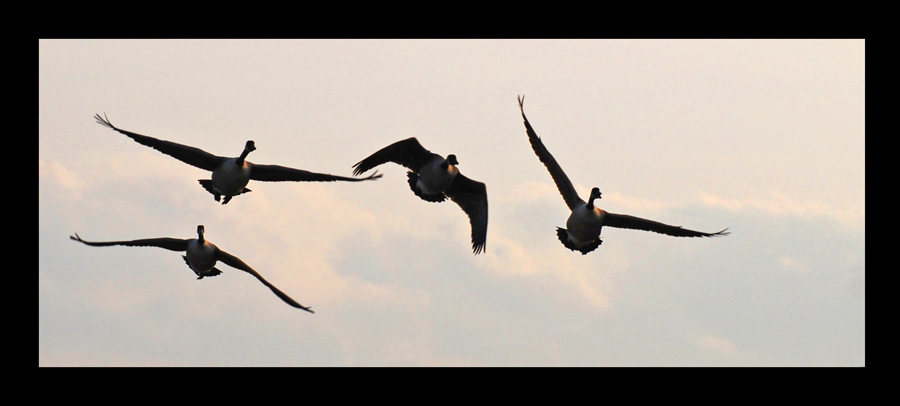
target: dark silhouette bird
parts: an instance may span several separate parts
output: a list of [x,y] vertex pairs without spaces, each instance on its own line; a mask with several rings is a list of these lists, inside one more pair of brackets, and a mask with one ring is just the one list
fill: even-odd
[[727,228],[715,233],[707,233],[685,229],[680,226],[673,226],[654,221],[627,215],[611,213],[594,206],[594,199],[601,199],[601,193],[598,187],[592,188],[587,203],[580,198],[573,185],[563,170],[550,153],[536,134],[525,115],[523,106],[524,96],[519,96],[518,100],[522,116],[528,137],[534,152],[549,172],[564,200],[571,211],[566,223],[567,229],[557,227],[557,236],[564,246],[574,251],[580,251],[583,255],[597,248],[603,242],[600,238],[601,229],[605,226],[648,231],[679,237],[707,237],[723,235],[728,235]]
[[476,255],[484,251],[486,242],[486,233],[488,221],[488,205],[485,184],[470,179],[460,173],[457,167],[458,163],[456,156],[452,154],[445,158],[427,150],[413,137],[392,144],[378,151],[354,165],[353,175],[357,176],[384,163],[392,162],[408,168],[408,183],[412,191],[423,200],[430,202],[443,202],[447,197],[460,206],[470,219],[472,247]]
[[220,249],[205,239],[204,234],[205,229],[203,225],[197,225],[198,238],[192,239],[162,238],[155,238],[124,241],[92,242],[81,239],[76,232],[70,239],[92,246],[117,246],[158,247],[173,251],[182,251],[187,253],[182,257],[193,272],[198,276],[197,280],[207,277],[216,276],[223,273],[214,266],[219,261],[248,273],[255,277],[285,302],[294,307],[314,313],[310,308],[301,305],[267,281],[257,272],[240,259]]
[[347,181],[352,182],[376,179],[382,177],[377,172],[366,178],[352,178],[318,173],[276,165],[255,164],[246,160],[247,155],[256,149],[254,141],[248,140],[240,156],[233,158],[217,156],[197,148],[138,134],[115,127],[105,116],[101,118],[97,113],[94,117],[98,123],[126,135],[138,143],[150,147],[190,165],[212,172],[211,179],[198,180],[200,184],[213,195],[217,203],[223,195],[222,205],[229,203],[232,197],[251,191],[245,187],[250,180],[269,181],[274,182],[283,181],[316,182]]

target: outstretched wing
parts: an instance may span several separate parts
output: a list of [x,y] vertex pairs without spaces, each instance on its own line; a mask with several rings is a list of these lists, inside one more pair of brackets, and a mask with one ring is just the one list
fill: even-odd
[[708,233],[685,229],[680,226],[673,226],[654,221],[627,215],[617,214],[606,212],[603,218],[603,226],[649,231],[679,237],[707,237],[728,235],[727,228],[715,233]]
[[371,169],[387,162],[393,162],[401,165],[413,171],[418,171],[435,155],[426,149],[414,137],[396,142],[378,151],[361,161],[353,165],[354,170],[352,175],[357,176]]
[[518,99],[522,116],[528,137],[534,151],[538,158],[546,167],[570,210],[574,210],[578,205],[586,203],[579,196],[573,185],[563,170],[550,153],[536,134],[526,117],[523,108],[524,96],[520,96]]
[[80,242],[90,246],[114,246],[118,245],[123,246],[148,246],[157,247],[173,251],[186,251],[189,239],[163,238],[158,238],[142,239],[126,241],[116,241],[94,242],[83,240],[76,232],[75,236],[70,236],[70,239]]
[[319,182],[346,181],[354,182],[377,179],[383,176],[376,172],[370,176],[365,178],[354,178],[318,173],[276,165],[263,165],[251,163],[250,179],[262,181],[286,181]]
[[476,255],[484,251],[486,242],[486,235],[488,220],[488,204],[486,192],[486,187],[484,183],[471,180],[460,173],[455,176],[452,185],[443,193],[460,206],[470,219],[471,231],[471,236],[473,251]]
[[143,145],[150,147],[190,165],[206,170],[213,171],[224,158],[209,153],[198,148],[188,146],[143,135],[120,129],[112,125],[106,116],[100,118],[99,114],[95,114],[94,118],[100,124],[126,135],[135,141]]
[[220,249],[217,249],[216,259],[230,266],[244,271],[256,277],[261,282],[268,287],[279,297],[284,301],[293,307],[305,310],[311,313],[314,313],[310,307],[305,307],[301,305],[267,281],[258,273],[240,259]]

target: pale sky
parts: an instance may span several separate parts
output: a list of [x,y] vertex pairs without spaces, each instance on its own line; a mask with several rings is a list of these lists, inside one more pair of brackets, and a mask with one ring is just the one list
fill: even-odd
[[[865,366],[865,40],[40,40],[39,55],[39,366]],[[384,178],[361,183],[278,183],[250,181],[251,192],[220,206],[196,181],[210,175],[98,125],[91,116],[103,112],[119,128],[204,149],[217,155],[238,156],[249,138],[258,146],[247,160],[350,177],[353,164],[394,141],[415,136],[431,152],[457,155],[461,173],[486,184],[490,208],[486,253],[472,256],[468,218],[454,203],[425,203],[409,191],[404,168],[390,163],[378,168]],[[555,235],[570,214],[548,173],[530,148],[515,97],[524,94],[527,118],[585,199],[594,185],[603,192],[600,208],[708,232],[729,228],[730,236],[704,239],[678,238],[640,231],[604,228],[602,246],[585,256],[564,248]],[[165,237],[196,238],[196,225],[205,224],[207,239],[245,262],[291,297],[317,311],[314,315],[286,305],[249,274],[220,263],[222,275],[197,281],[178,253],[157,248],[91,247],[69,240],[71,234],[95,241]]]

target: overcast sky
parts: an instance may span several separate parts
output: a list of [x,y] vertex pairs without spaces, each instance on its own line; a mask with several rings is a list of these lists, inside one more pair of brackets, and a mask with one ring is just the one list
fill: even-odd
[[[854,40],[40,40],[39,49],[39,366],[865,366],[865,41]],[[461,173],[486,184],[490,206],[486,254],[472,255],[468,219],[455,203],[425,203],[409,191],[404,168],[390,163],[378,168],[384,178],[362,183],[275,183],[250,181],[251,192],[220,206],[196,181],[210,175],[94,123],[93,114],[105,112],[118,128],[197,147],[217,155],[238,156],[249,138],[257,143],[248,160],[349,177],[353,164],[392,142],[414,136],[431,152],[457,155]],[[530,148],[515,97],[524,94],[527,118],[585,199],[595,185],[603,192],[600,208],[708,232],[729,228],[731,236],[705,239],[676,238],[642,231],[604,228],[602,246],[585,256],[564,248],[554,235],[570,213],[547,172]],[[285,293],[316,311],[314,315],[286,305],[250,275],[220,263],[223,275],[198,281],[178,253],[157,248],[91,247],[68,240],[76,231],[85,240],[125,240],[156,237],[195,238],[197,224],[205,224],[207,239],[246,262]]]

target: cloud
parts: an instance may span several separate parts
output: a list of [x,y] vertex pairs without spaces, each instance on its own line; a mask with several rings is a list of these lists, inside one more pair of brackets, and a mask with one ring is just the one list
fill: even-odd
[[862,269],[857,271],[853,272],[847,283],[846,287],[846,291],[853,297],[859,299],[865,299],[865,271],[863,267]]
[[648,199],[644,199],[626,196],[618,192],[611,192],[607,193],[603,192],[602,197],[603,201],[610,206],[614,206],[624,214],[629,213],[652,213],[657,212],[668,206],[665,203]]
[[690,337],[690,341],[695,345],[705,350],[729,356],[736,356],[740,354],[734,344],[727,339],[719,337],[715,337],[700,335],[694,335]]
[[778,263],[785,269],[800,274],[807,273],[810,268],[808,264],[803,261],[796,259],[790,255],[784,255],[778,258]]
[[[463,44],[452,41],[282,41],[258,43],[226,41],[41,41],[40,115],[39,356],[41,365],[626,365],[859,365],[865,361],[865,269],[864,136],[864,41],[841,41],[663,42],[567,41],[560,55],[558,42],[484,41]],[[491,210],[486,254],[471,255],[468,220],[454,203],[428,204],[411,195],[401,167],[384,167],[385,178],[374,182],[309,184],[250,182],[252,192],[221,206],[196,182],[208,174],[99,126],[89,117],[105,110],[124,128],[222,154],[237,154],[247,137],[259,142],[251,161],[346,175],[353,163],[395,140],[417,135],[431,151],[460,155],[467,176],[487,184]],[[732,236],[712,239],[680,239],[632,230],[607,230],[604,245],[586,257],[563,248],[553,231],[569,214],[554,184],[528,145],[514,96],[524,93],[533,102],[530,117],[584,197],[593,185],[604,188],[603,209],[709,231],[731,226]],[[151,248],[89,247],[67,240],[73,230],[88,238],[192,237],[197,224],[206,224],[209,240],[244,260],[282,290],[318,312],[314,316],[287,306],[249,275],[223,266],[223,276],[196,281],[177,253]],[[738,70],[743,60],[786,60],[775,81],[763,65]],[[549,66],[521,65],[515,52],[533,53]],[[470,58],[428,59],[464,45]],[[653,69],[664,65],[668,72],[703,72],[678,81]],[[252,50],[254,57],[230,60],[235,46]],[[291,82],[299,70],[327,80]],[[552,64],[571,68],[566,75],[547,75]],[[199,58],[158,58],[161,52]],[[133,63],[142,59],[162,60],[163,65]],[[645,64],[649,57],[667,64]],[[682,58],[685,49],[699,58]]]
[[[425,222],[400,210],[391,210],[378,205],[360,205],[355,197],[370,194],[374,182],[352,183],[258,183],[249,185],[253,192],[237,197],[224,208],[215,207],[217,229],[207,226],[208,237],[221,248],[241,257],[271,282],[303,304],[311,306],[318,312],[326,312],[347,302],[376,307],[416,307],[427,306],[429,298],[410,286],[399,285],[387,276],[396,268],[410,265],[398,256],[383,259],[381,252],[406,252],[408,244],[455,238],[453,234],[443,235]],[[452,204],[445,203],[436,210],[448,211],[447,215],[468,226],[464,213]],[[458,244],[465,248],[468,236]]]
[[[508,280],[565,296],[569,299],[578,298],[581,303],[600,310],[609,311],[613,307],[610,295],[614,293],[614,276],[628,267],[628,260],[616,250],[607,250],[604,255],[585,256],[568,250],[559,243],[549,226],[546,234],[552,237],[542,239],[543,245],[505,236],[503,226],[498,225],[499,231],[492,235],[490,252],[475,261],[475,266],[488,276],[500,280]],[[601,261],[604,272],[598,272]],[[562,292],[577,293],[574,297]]]
[[39,157],[39,182],[43,183],[45,182],[53,185],[67,192],[71,197],[78,198],[82,198],[86,182],[74,172],[66,167],[63,163],[56,161],[49,161]]
[[526,203],[533,202],[540,200],[553,201],[561,205],[564,205],[561,195],[555,185],[552,181],[525,181],[515,184],[513,187],[505,188],[498,187],[501,193],[492,193],[489,200],[499,202],[503,205],[508,204],[513,204],[517,202],[522,202]]
[[777,215],[802,217],[806,218],[816,216],[820,216],[832,218],[849,227],[858,228],[865,226],[865,196],[861,196],[856,204],[848,208],[843,208],[834,207],[823,202],[814,200],[799,200],[791,197],[776,189],[772,189],[766,193],[762,193],[749,197],[727,198],[703,191],[699,193],[700,201],[708,206],[722,208],[735,212],[743,211],[749,209],[754,209]]

